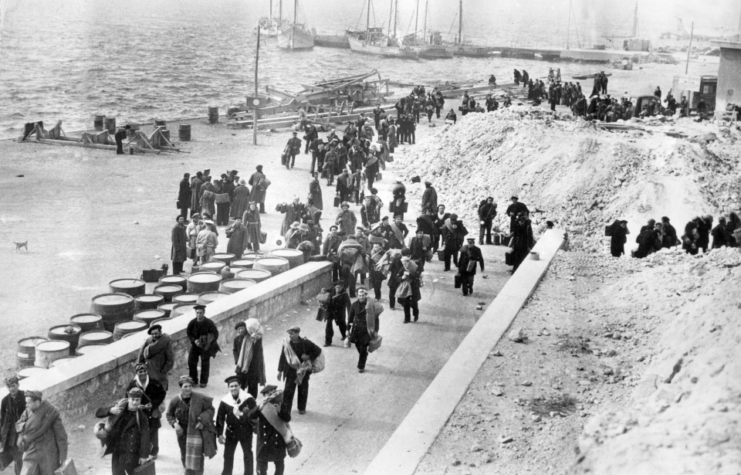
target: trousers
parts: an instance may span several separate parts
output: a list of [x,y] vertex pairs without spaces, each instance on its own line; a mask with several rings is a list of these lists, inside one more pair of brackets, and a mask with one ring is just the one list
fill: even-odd
[[257,398],[258,390],[258,380],[247,373],[244,373],[238,370],[236,373],[241,389],[245,390],[251,395],[255,398]]
[[[268,475],[268,461],[259,459],[258,458],[256,466],[258,475]],[[275,470],[274,475],[283,475],[284,473],[285,465],[284,460],[278,460],[273,462],[275,465]]]
[[[211,356],[199,347],[192,345],[190,349],[188,359],[189,375],[193,380],[195,385],[199,383],[203,384],[207,384],[208,382],[210,370],[210,362]],[[199,380],[198,369],[198,362],[200,358],[201,364],[201,374]]]
[[343,318],[326,318],[325,339],[325,344],[330,345],[334,336],[333,321],[335,321],[338,327],[343,340],[346,338],[346,324]]
[[225,437],[224,452],[224,466],[222,471],[222,475],[233,475],[234,457],[236,451],[237,445],[241,445],[243,453],[244,471],[244,475],[253,475],[253,469],[252,436],[252,431],[247,431],[237,435],[228,435]]
[[486,244],[492,244],[491,234],[492,226],[492,219],[484,219],[484,224],[480,224],[479,240],[479,244],[483,244],[484,237],[486,234]]
[[410,318],[413,314],[414,321],[417,321],[419,317],[418,301],[412,296],[402,299],[402,303],[404,310],[405,322],[410,322]]
[[283,406],[288,409],[289,413],[292,409],[293,400],[297,387],[298,389],[298,396],[297,407],[299,411],[305,411],[306,409],[309,391],[309,374],[306,374],[303,379],[300,385],[297,385],[296,377],[286,377],[284,389]]
[[458,251],[453,251],[450,247],[446,246],[444,250],[445,270],[450,270],[450,262],[452,257],[453,264],[457,266],[458,261],[457,257]]
[[462,292],[464,296],[473,293],[473,287],[475,276],[474,274],[461,274],[461,284]]
[[367,358],[369,353],[367,343],[366,345],[356,344],[356,348],[359,355],[357,367],[359,369],[365,369]]

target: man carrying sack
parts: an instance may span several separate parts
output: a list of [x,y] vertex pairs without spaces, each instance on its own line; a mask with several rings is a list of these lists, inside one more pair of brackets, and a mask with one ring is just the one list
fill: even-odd
[[312,371],[312,361],[319,357],[322,351],[318,346],[306,338],[300,337],[300,329],[297,325],[287,329],[288,336],[284,339],[278,367],[278,381],[285,380],[283,403],[289,413],[292,407],[294,395],[298,387],[298,400],[297,405],[299,414],[305,414],[309,390],[309,378]]
[[250,411],[249,416],[255,420],[257,425],[256,460],[257,475],[268,475],[268,462],[275,463],[275,474],[283,474],[285,467],[285,458],[289,443],[293,451],[292,456],[296,456],[300,450],[300,442],[294,437],[289,424],[291,419],[290,408],[283,404],[284,393],[272,385],[267,385],[261,392],[265,398],[254,408]]
[[358,299],[352,304],[348,322],[350,326],[349,334],[351,343],[355,343],[359,356],[357,368],[359,373],[364,373],[368,353],[374,351],[380,347],[383,338],[378,334],[380,327],[380,321],[379,317],[384,309],[382,305],[374,299],[368,297],[368,292],[366,287],[362,285],[357,288]]

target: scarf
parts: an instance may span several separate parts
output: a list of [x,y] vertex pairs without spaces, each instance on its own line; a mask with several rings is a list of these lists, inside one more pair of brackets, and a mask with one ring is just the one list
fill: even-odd
[[453,222],[452,223],[450,218],[446,219],[444,224],[445,228],[447,228],[450,233],[455,234],[456,230],[453,227],[454,223]]
[[377,272],[382,270],[378,268],[380,264],[382,266],[381,259],[383,259],[386,254],[382,247],[380,249],[371,253],[371,259],[374,264],[375,264]]
[[294,438],[290,425],[279,417],[277,409],[275,405],[271,403],[265,403],[260,410],[264,417],[270,424],[283,438],[286,444],[290,443]]
[[304,375],[311,370],[311,360],[302,361],[297,355],[290,344],[290,336],[285,336],[283,342],[283,351],[287,361],[290,366],[297,371],[297,385],[301,385]]
[[397,240],[403,245],[404,243],[404,239],[402,231],[399,228],[395,223],[396,222],[391,222],[390,226]]
[[149,375],[147,375],[145,382],[142,384],[137,376],[136,378],[135,376],[135,381],[136,385],[142,389],[142,391],[146,391],[147,387],[149,383],[150,379]]
[[253,397],[245,391],[241,389],[240,390],[237,401],[235,401],[231,393],[229,393],[222,398],[222,402],[223,402],[233,408],[238,408],[247,400]]
[[247,329],[247,333],[244,337],[237,362],[237,366],[240,372],[247,373],[253,356],[253,342],[252,337],[257,337],[254,339],[261,339],[263,335],[263,331],[262,326],[258,323],[255,327],[254,322],[250,322],[250,325]]
[[162,334],[160,338],[155,342],[151,337],[147,340],[151,342],[144,348],[143,353],[144,359],[147,360],[154,357],[161,352],[165,351],[171,341],[170,336],[166,334]]

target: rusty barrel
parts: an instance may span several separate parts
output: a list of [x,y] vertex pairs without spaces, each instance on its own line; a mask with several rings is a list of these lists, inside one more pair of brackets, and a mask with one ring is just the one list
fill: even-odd
[[247,279],[242,279],[236,278],[222,281],[220,285],[219,290],[228,294],[235,293],[255,285],[258,283],[253,280]]
[[220,283],[222,279],[220,275],[209,272],[199,272],[188,277],[188,293],[199,294],[210,291],[217,291]]
[[118,293],[125,293],[134,297],[145,294],[146,283],[142,280],[138,279],[118,279],[110,282],[109,285],[111,292]]
[[97,131],[103,131],[105,126],[105,122],[106,116],[104,115],[95,115],[94,118],[94,129]]
[[206,305],[219,299],[228,296],[229,294],[224,292],[218,291],[210,291],[199,294],[197,303],[200,305]]
[[183,142],[186,142],[191,140],[191,125],[189,124],[179,124],[178,131],[179,140]]
[[104,329],[112,331],[116,323],[131,320],[135,309],[134,299],[131,295],[123,293],[109,293],[95,296],[92,300],[91,307],[91,312],[102,316]]
[[135,320],[133,321],[121,322],[116,325],[113,333],[113,337],[114,341],[117,341],[129,334],[138,332],[147,328],[148,324],[144,322]]
[[178,285],[185,289],[187,285],[187,279],[180,275],[167,275],[159,278],[159,285],[163,285],[167,284],[174,285]]
[[165,302],[164,296],[156,294],[146,294],[135,297],[135,312],[152,309],[156,309],[157,307]]
[[48,338],[37,336],[30,336],[22,339],[18,341],[18,347],[16,360],[17,368],[25,368],[34,366],[35,358],[35,348],[38,343],[48,341]]
[[198,295],[196,294],[184,293],[186,294],[181,294],[177,296],[173,297],[172,302],[180,304],[181,303],[196,303],[198,299]]
[[271,252],[269,256],[286,259],[289,263],[291,269],[292,269],[304,263],[304,256],[303,252],[293,249],[278,249]]
[[183,289],[180,285],[168,284],[160,284],[154,288],[153,293],[164,297],[165,302],[171,302],[173,297],[179,295],[183,293]]
[[58,340],[70,342],[69,354],[73,356],[79,342],[79,337],[82,332],[82,328],[80,326],[69,324],[61,325],[54,326],[49,329],[48,336],[49,340]]
[[106,117],[104,121],[104,127],[107,132],[112,135],[116,133],[116,118],[114,117]]
[[84,332],[96,329],[103,329],[103,321],[102,316],[97,314],[87,313],[80,314],[76,314],[70,318],[70,322],[74,325],[80,327],[82,333]]
[[49,340],[37,344],[35,348],[35,359],[34,366],[45,368],[49,368],[50,364],[57,359],[70,355],[70,344],[68,341],[56,340]]
[[80,348],[90,345],[105,345],[113,342],[113,336],[112,332],[105,330],[94,330],[82,333],[79,338],[78,349],[78,353]]
[[237,271],[241,269],[252,269],[254,264],[254,259],[238,259],[240,260],[235,260],[230,263],[230,269]]
[[210,124],[214,124],[218,123],[219,119],[219,108],[214,106],[209,106],[208,109],[208,121]]
[[223,268],[227,265],[222,261],[212,261],[202,264],[199,268],[199,272],[210,272],[220,274]]
[[239,272],[236,278],[241,279],[251,280],[255,282],[259,283],[271,277],[272,275],[269,271],[258,269],[248,269]]
[[134,321],[144,322],[147,326],[147,328],[156,320],[166,317],[166,313],[164,310],[156,309],[148,309],[135,313],[134,317]]
[[156,309],[161,310],[165,312],[165,318],[170,318],[172,309],[177,305],[179,305],[178,303],[174,302],[169,302],[161,305]]
[[194,309],[197,304],[176,304],[170,313],[170,318],[174,318],[184,314]]
[[212,256],[211,261],[218,261],[222,262],[227,266],[231,265],[229,264],[237,257],[233,254],[229,253],[217,253]]
[[289,261],[283,258],[277,257],[265,257],[256,260],[253,269],[257,270],[257,269],[269,271],[273,276],[280,274],[290,269]]

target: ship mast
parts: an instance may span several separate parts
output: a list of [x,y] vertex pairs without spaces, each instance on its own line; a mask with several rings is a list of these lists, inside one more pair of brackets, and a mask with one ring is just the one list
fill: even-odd
[[423,35],[423,44],[427,44],[427,20],[428,12],[429,0],[425,0],[425,14],[424,18]]
[[394,38],[396,38],[397,27],[398,19],[398,0],[395,0],[395,4],[394,23]]
[[279,0],[279,18],[278,16],[279,22],[279,26],[280,28],[280,23],[282,19],[282,0]]
[[389,36],[390,38],[391,32],[391,24],[393,16],[392,17],[393,13],[394,0],[390,0],[389,20],[388,22],[387,29],[387,36]]
[[416,40],[418,33],[418,26],[419,6],[419,0],[416,0],[415,21],[415,27],[414,32],[415,40]]
[[462,25],[463,5],[463,0],[460,0],[459,5],[459,23],[458,40],[458,44],[462,44]]
[[636,0],[636,2],[634,12],[634,17],[632,35],[635,39],[637,37],[638,25],[638,1]]
[[370,39],[369,24],[370,18],[371,0],[368,0],[367,12],[366,31],[366,37],[365,41],[367,45],[368,44]]
[[569,13],[567,27],[567,37],[566,50],[570,50],[570,26],[572,10],[572,0],[570,0],[569,7]]

